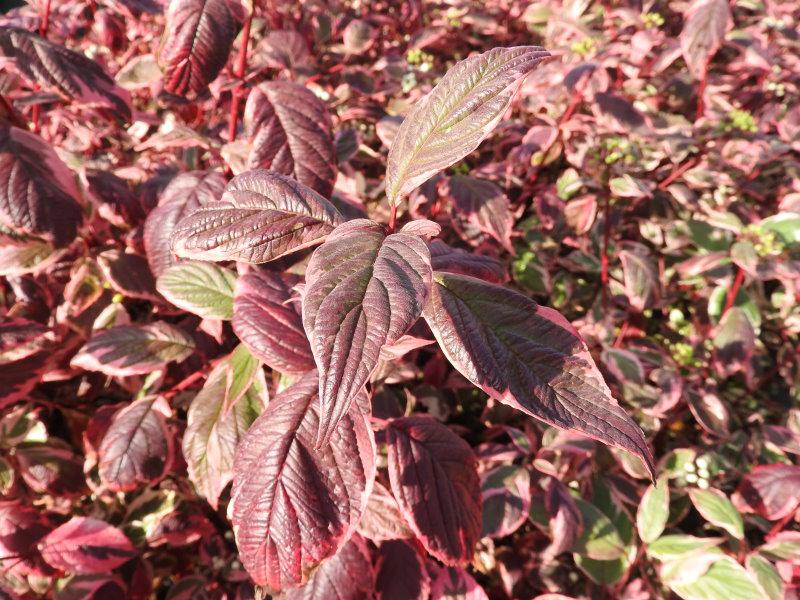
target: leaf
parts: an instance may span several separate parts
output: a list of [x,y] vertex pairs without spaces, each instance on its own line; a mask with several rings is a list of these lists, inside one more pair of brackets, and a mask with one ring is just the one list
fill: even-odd
[[144,256],[113,249],[104,251],[97,256],[97,262],[106,279],[113,289],[127,297],[148,300],[152,302],[161,300],[156,289],[155,280],[147,262]]
[[379,542],[391,539],[405,539],[412,538],[413,534],[401,512],[397,502],[391,491],[387,489],[376,480],[368,500],[367,507],[357,529],[361,535],[375,542]]
[[327,198],[332,193],[336,176],[336,159],[331,118],[327,107],[313,92],[301,85],[288,81],[268,81],[260,84],[251,91],[246,102],[244,114],[244,124],[251,147],[247,165],[249,169],[262,168],[291,177]]
[[164,89],[169,93],[184,97],[201,94],[217,76],[225,65],[244,18],[242,7],[236,0],[171,0],[166,12],[165,39],[159,54],[159,61],[164,72]]
[[216,510],[219,496],[232,479],[235,453],[238,445],[248,429],[263,410],[266,403],[266,382],[261,378],[238,371],[239,377],[233,371],[236,355],[235,351],[213,369],[201,390],[192,401],[187,414],[187,426],[183,439],[183,453],[187,463],[189,478],[203,497]]
[[326,561],[315,571],[306,585],[299,589],[288,591],[285,595],[286,600],[359,600],[370,597],[374,587],[375,574],[368,546],[364,540],[358,534],[354,534],[346,544],[331,558]]
[[253,271],[242,276],[237,280],[234,292],[234,311],[232,321],[233,331],[249,350],[272,369],[284,373],[304,373],[314,368],[315,364],[303,327],[298,303],[292,300],[291,286],[298,281],[285,275],[259,271]]
[[174,230],[172,248],[178,256],[211,261],[234,260],[250,263],[262,263],[319,243],[342,219],[338,212],[329,202],[312,190],[282,175],[264,170],[252,170],[234,177],[227,185],[221,200],[201,207],[180,221]]
[[505,265],[500,261],[489,256],[475,254],[458,248],[452,248],[440,240],[434,239],[429,244],[431,255],[432,268],[437,271],[443,271],[475,277],[494,283],[503,283],[509,280]]
[[697,554],[701,554],[721,544],[726,539],[721,537],[708,537],[702,538],[684,534],[674,534],[670,535],[663,535],[653,542],[648,545],[647,550],[648,555],[656,559],[663,561]]
[[753,599],[762,598],[762,593],[743,567],[730,557],[724,556],[712,564],[706,573],[694,581],[687,583],[670,583],[670,589],[685,600],[730,600],[736,598],[743,598]]
[[135,401],[117,413],[103,438],[99,448],[98,471],[102,482],[112,491],[130,491],[142,485],[149,484],[161,479],[170,468],[173,458],[173,437],[167,426],[165,417],[169,410],[165,400],[153,397]]
[[575,501],[581,514],[584,525],[582,535],[577,539],[574,551],[594,560],[607,561],[621,557],[625,551],[625,546],[620,533],[611,519],[593,504],[577,497]]
[[631,306],[639,312],[649,307],[660,298],[660,286],[657,269],[646,247],[637,243],[630,243],[619,254],[622,265],[625,291]]
[[530,511],[531,496],[530,473],[527,469],[514,465],[499,465],[483,475],[482,480],[482,536],[496,538],[504,537],[516,531],[526,520]]
[[361,390],[378,364],[381,347],[398,341],[417,320],[422,311],[431,283],[430,253],[424,241],[419,237],[403,232],[387,235],[383,226],[365,219],[356,219],[339,226],[313,254],[306,270],[306,284],[302,308],[303,322],[320,375],[320,395],[321,413],[319,439],[321,443],[327,440],[340,418],[347,413],[352,400]]
[[195,261],[190,261],[173,265],[164,270],[157,280],[156,285],[157,289],[169,302],[182,309],[204,318],[230,320],[233,315],[233,302],[234,288],[237,277],[235,272],[211,263]]
[[194,171],[192,172],[179,174],[164,189],[158,206],[150,212],[145,222],[143,240],[149,264],[154,275],[158,277],[165,269],[180,261],[173,254],[170,246],[175,226],[183,217],[193,212],[201,206],[217,200],[222,196],[226,183],[225,177],[218,171]]
[[784,584],[778,571],[769,561],[760,556],[755,554],[748,555],[746,563],[746,568],[750,576],[759,586],[768,600],[781,600],[785,598]]
[[433,580],[431,587],[431,600],[489,600],[486,593],[469,573],[460,568],[449,567],[438,568],[438,573]]
[[561,315],[552,309],[539,306],[520,293],[467,276],[436,272],[430,297],[423,314],[447,358],[462,375],[492,397],[527,414],[559,428],[578,432],[603,442],[629,451],[638,456],[654,476],[653,461],[642,432],[612,397],[584,343],[575,330]]
[[70,578],[56,592],[54,596],[55,600],[105,600],[111,598],[122,598],[127,596],[125,584],[119,576],[111,574],[94,574],[92,575],[80,575]]
[[651,484],[645,492],[638,507],[636,519],[637,530],[642,541],[649,544],[655,541],[663,532],[669,517],[669,491],[668,478],[661,476],[655,484]]
[[794,492],[800,487],[800,466],[779,464],[757,466],[743,478],[734,496],[734,500],[741,511],[754,512],[771,521],[777,521],[786,517],[795,511],[800,503],[800,496]]
[[[355,404],[340,422],[327,443],[320,447],[315,444],[320,416],[317,373],[312,371],[274,398],[260,417],[255,421],[240,444],[235,457],[231,513],[241,560],[255,583],[276,591],[296,587],[307,581],[311,571],[343,546],[352,534],[365,508],[375,474],[375,450],[372,432],[365,417]],[[368,400],[363,395],[360,404]]]
[[409,543],[401,540],[390,540],[380,544],[377,566],[376,591],[376,600],[428,600],[430,592],[430,578],[421,557]]
[[15,449],[20,469],[20,473],[27,486],[37,493],[69,497],[75,497],[83,495],[86,491],[86,482],[82,468],[83,462],[80,457],[62,444],[58,444],[58,439],[46,443],[32,442],[23,443]]
[[118,118],[128,122],[131,118],[130,93],[116,85],[115,81],[94,61],[79,53],[57,44],[52,43],[26,30],[12,27],[0,27],[0,55],[12,60],[16,69],[28,79],[46,89],[55,91],[65,98],[84,106],[97,107],[108,110]]
[[545,504],[549,517],[549,526],[552,542],[544,552],[543,558],[551,559],[563,552],[572,550],[576,541],[581,534],[583,526],[581,513],[567,487],[560,481],[553,479],[548,487],[545,498]]
[[33,508],[17,502],[2,502],[0,506],[0,568],[3,572],[5,582],[7,576],[45,575],[51,573],[40,557],[37,547],[37,542],[43,538],[52,528],[44,514]]
[[727,0],[693,0],[686,14],[684,25],[679,37],[682,54],[694,78],[703,79],[707,70],[708,64],[713,56],[722,45],[731,19],[729,6]]
[[702,516],[713,525],[724,529],[734,537],[741,540],[744,536],[744,527],[742,517],[728,498],[720,491],[712,488],[708,489],[690,488],[689,495],[695,507]]
[[78,228],[83,223],[83,212],[77,200],[79,196],[73,175],[51,147],[35,134],[13,127],[0,125],[0,188],[3,192],[0,196],[0,223],[23,235],[27,234],[41,237],[59,247],[67,246],[76,236]]
[[507,109],[526,75],[550,54],[535,45],[509,48],[496,48],[460,61],[449,70],[436,86],[411,109],[394,137],[388,159],[385,186],[390,205],[397,205],[401,199],[437,172],[457,162],[477,148],[494,128]]
[[72,517],[69,521],[58,527],[42,539],[38,545],[43,557],[47,563],[56,568],[68,573],[85,574],[106,573],[120,566],[136,555],[136,550],[131,542],[122,531],[101,520],[88,517]]
[[72,359],[71,366],[91,371],[99,371],[112,376],[126,376],[150,373],[173,361],[180,362],[193,353],[195,345],[193,338],[181,329],[161,321],[158,321],[143,325],[123,325],[94,333],[88,341]]
[[480,485],[475,457],[469,445],[442,424],[428,416],[412,416],[392,420],[386,430],[388,468],[392,490],[413,529],[429,553],[449,566],[465,563],[472,559],[474,547],[481,535],[481,514]]
[[728,311],[723,314],[713,336],[714,356],[714,364],[719,372],[726,376],[742,371],[747,375],[752,372],[751,360],[755,349],[756,335],[753,326],[744,309],[733,305]]
[[482,232],[488,234],[496,240],[510,253],[515,253],[511,240],[511,235],[514,223],[514,216],[511,211],[508,198],[500,187],[489,181],[462,175],[455,175],[449,180],[450,192],[453,198],[455,211],[464,217]]

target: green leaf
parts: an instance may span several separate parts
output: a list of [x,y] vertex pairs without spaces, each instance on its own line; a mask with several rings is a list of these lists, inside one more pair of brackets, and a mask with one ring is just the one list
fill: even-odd
[[784,585],[780,575],[774,565],[762,557],[754,554],[747,557],[746,567],[751,577],[759,586],[769,600],[782,600],[784,597]]
[[756,600],[762,597],[762,593],[743,567],[730,557],[724,556],[711,565],[707,572],[690,583],[676,582],[670,583],[670,588],[679,596],[685,600],[722,600],[749,599]]
[[625,545],[617,528],[609,517],[594,505],[580,498],[575,498],[576,503],[581,513],[584,527],[580,538],[576,541],[575,548],[576,553],[580,554],[592,559],[603,561],[616,559],[623,555],[625,549]]
[[573,555],[576,563],[586,574],[594,582],[601,585],[612,585],[618,582],[627,571],[630,564],[636,555],[636,547],[630,546],[625,554],[614,560],[595,560],[585,556],[577,554]]
[[800,532],[794,531],[785,531],[779,533],[771,538],[769,542],[759,547],[758,552],[765,557],[774,560],[800,561]]
[[776,233],[785,243],[790,244],[800,242],[800,214],[788,212],[782,212],[765,219],[760,222],[759,227]]
[[168,268],[158,277],[156,284],[158,291],[169,301],[176,306],[204,318],[230,320],[233,315],[233,291],[237,276],[235,272],[212,263],[196,261],[188,261],[179,263]]
[[244,344],[239,344],[226,360],[226,386],[223,407],[223,411],[226,415],[230,409],[248,390],[254,382],[256,376],[260,373],[261,363],[257,358],[252,355]]
[[652,543],[648,545],[647,552],[650,557],[660,560],[667,560],[683,556],[690,553],[697,553],[705,551],[718,545],[725,541],[723,537],[707,537],[703,538],[682,534],[662,536]]
[[705,490],[693,487],[689,492],[690,497],[696,509],[710,523],[725,530],[739,540],[744,539],[744,525],[741,515],[728,498],[721,491],[711,488]]
[[669,514],[669,492],[668,479],[664,475],[658,479],[656,485],[650,485],[643,496],[637,512],[636,524],[640,538],[646,543],[650,543],[659,538],[665,528]]

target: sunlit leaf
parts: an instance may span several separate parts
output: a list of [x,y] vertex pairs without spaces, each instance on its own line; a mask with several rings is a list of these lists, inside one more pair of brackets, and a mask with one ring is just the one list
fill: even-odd
[[53,567],[72,573],[85,574],[106,573],[130,560],[136,553],[134,546],[122,531],[101,520],[89,517],[73,517],[71,520],[55,529],[42,539],[38,544],[43,557]]
[[665,528],[669,515],[669,486],[667,477],[660,477],[655,484],[648,487],[644,494],[637,510],[636,523],[640,538],[646,543],[650,543],[659,538]]
[[230,320],[233,315],[233,298],[236,276],[235,272],[211,263],[196,261],[180,262],[165,269],[158,278],[156,285],[159,292],[170,302],[176,306],[204,318]]

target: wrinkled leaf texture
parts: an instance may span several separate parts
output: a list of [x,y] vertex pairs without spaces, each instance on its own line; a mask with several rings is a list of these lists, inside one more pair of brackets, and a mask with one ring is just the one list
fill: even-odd
[[193,212],[201,206],[219,199],[222,195],[227,181],[221,172],[213,171],[194,171],[180,174],[173,179],[162,192],[158,206],[151,211],[145,222],[143,241],[152,273],[157,277],[170,266],[181,260],[174,256],[170,246],[175,226],[182,218]]
[[83,105],[108,109],[117,117],[127,122],[131,119],[130,94],[122,88],[94,61],[79,53],[57,44],[52,43],[27,30],[10,27],[0,27],[0,51],[2,55],[13,60],[16,68],[30,80],[49,90],[55,90],[66,98]]
[[393,140],[388,158],[385,186],[390,205],[396,203],[437,172],[457,162],[477,148],[481,141],[487,137],[505,112],[526,75],[550,54],[535,45],[507,48],[496,48],[460,61],[450,68],[438,84],[410,110]]
[[172,249],[178,256],[211,261],[234,260],[250,263],[263,263],[321,242],[343,219],[332,204],[311,189],[283,175],[265,170],[257,169],[240,174],[229,182],[220,201],[204,205],[180,221],[174,231]]
[[321,444],[330,436],[339,420],[348,412],[353,398],[359,394],[378,364],[381,346],[397,341],[419,318],[431,284],[430,252],[420,237],[401,232],[387,236],[384,226],[365,219],[356,219],[339,226],[313,254],[306,270],[306,286],[303,298],[303,323],[320,375],[320,396],[321,412],[319,438]]
[[111,491],[129,491],[158,480],[166,473],[173,461],[173,437],[166,423],[166,401],[153,397],[135,401],[117,413],[104,436],[99,448],[98,471],[101,479]]
[[57,246],[66,246],[74,239],[83,220],[82,210],[77,200],[79,196],[73,175],[50,146],[38,136],[25,130],[9,126],[0,126],[0,188],[3,192],[0,196],[0,223],[19,233],[37,235],[52,241]]
[[494,283],[505,283],[508,279],[506,268],[502,262],[489,256],[476,254],[457,248],[453,248],[440,240],[436,239],[429,242],[429,248],[431,253],[432,267],[435,271],[443,271],[475,277]]
[[298,587],[307,581],[313,569],[337,552],[352,535],[365,508],[375,475],[375,449],[373,435],[363,411],[367,401],[365,393],[339,423],[328,442],[319,448],[315,445],[320,418],[317,372],[312,371],[271,400],[263,414],[255,421],[240,444],[235,457],[232,496],[232,519],[242,562],[256,583],[275,591]]
[[650,472],[654,474],[653,460],[642,431],[613,398],[579,334],[559,313],[552,309],[540,306],[520,293],[467,276],[436,272],[432,291],[423,315],[452,365],[470,381],[495,399],[553,426],[582,433],[607,444],[627,450],[642,459]]
[[169,302],[182,309],[204,318],[230,320],[233,315],[233,297],[237,274],[231,270],[212,263],[197,261],[187,261],[169,267],[159,276],[156,284],[158,290]]
[[236,0],[171,0],[166,15],[166,36],[158,58],[164,73],[164,88],[167,92],[180,96],[199,95],[214,80],[225,65],[244,18],[242,5]]
[[96,332],[71,360],[72,366],[92,371],[100,371],[111,376],[126,376],[150,373],[173,361],[182,361],[194,351],[195,344],[193,338],[181,329],[161,321],[157,321],[148,324],[140,325],[124,325]]
[[315,365],[309,344],[304,331],[298,303],[293,301],[291,289],[298,279],[289,275],[254,271],[242,276],[237,280],[234,295],[234,310],[232,325],[235,334],[251,351],[269,367],[282,373],[304,373],[313,369]]
[[412,416],[392,420],[387,430],[388,468],[392,490],[413,529],[429,553],[448,565],[465,563],[472,559],[475,545],[481,536],[481,514],[480,482],[477,471],[477,461],[469,445],[445,426],[428,416]]
[[250,92],[245,107],[244,122],[251,147],[247,164],[249,169],[264,168],[291,177],[327,198],[332,192],[336,176],[336,160],[331,119],[326,105],[310,90],[299,84],[287,81],[271,81],[261,83]]
[[134,546],[122,531],[101,520],[89,517],[74,517],[51,532],[38,543],[43,558],[50,565],[65,572],[79,574],[106,573],[130,560],[136,553]]

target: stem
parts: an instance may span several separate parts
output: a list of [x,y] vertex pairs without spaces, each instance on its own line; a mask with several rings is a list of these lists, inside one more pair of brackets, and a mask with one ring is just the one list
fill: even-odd
[[253,12],[251,11],[244,24],[242,35],[242,41],[235,69],[234,74],[240,81],[232,93],[231,112],[229,126],[229,142],[233,142],[235,139],[238,120],[240,99],[244,85],[244,79],[247,63],[247,55]]
[[51,8],[51,0],[46,0],[45,8],[42,20],[40,24],[39,34],[42,38],[46,38],[47,33],[49,26],[49,20]]
[[743,282],[744,276],[744,270],[739,267],[734,280],[733,285],[729,291],[723,311],[721,316],[723,316],[733,305]]
[[601,258],[601,282],[602,304],[604,312],[608,310],[608,268],[609,264],[608,253],[609,242],[611,230],[609,215],[610,211],[610,202],[608,192],[604,196],[604,206],[603,204],[604,220],[603,242]]
[[658,190],[664,190],[672,183],[699,162],[699,158],[692,158],[676,168],[662,181],[658,185]]
[[704,96],[707,80],[707,69],[704,69],[698,85],[697,98],[697,104],[696,121],[703,117],[705,111],[704,100]]
[[393,233],[396,227],[397,213],[397,206],[395,203],[391,208],[388,227],[389,233]]

